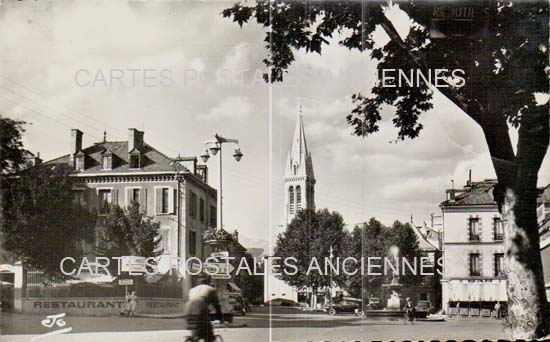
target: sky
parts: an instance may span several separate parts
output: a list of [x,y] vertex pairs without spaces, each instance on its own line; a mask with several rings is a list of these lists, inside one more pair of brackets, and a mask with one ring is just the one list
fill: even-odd
[[[396,132],[391,123],[392,108],[385,108],[380,133],[366,138],[353,137],[344,117],[352,109],[351,94],[368,91],[375,81],[375,64],[368,57],[332,44],[324,48],[322,55],[298,53],[284,83],[269,87],[260,78],[265,69],[261,59],[266,57],[263,28],[253,23],[242,28],[221,16],[220,12],[234,2],[154,2],[96,1],[32,2],[4,1],[0,8],[0,114],[28,122],[24,138],[25,147],[47,160],[69,153],[70,128],[83,130],[85,146],[102,140],[104,130],[108,140],[127,140],[127,129],[133,127],[145,130],[145,141],[170,156],[198,156],[204,152],[204,141],[211,139],[215,133],[238,140],[245,157],[238,163],[226,153],[224,160],[224,222],[227,230],[238,229],[243,243],[248,247],[264,244],[277,231],[282,220],[282,177],[300,102],[309,150],[312,156],[316,179],[316,206],[340,212],[346,223],[352,225],[374,217],[389,225],[395,220],[409,221],[412,214],[416,224],[430,220],[430,213],[440,214],[439,206],[452,179],[457,187],[464,185],[471,169],[474,181],[495,177],[481,129],[442,95],[434,94],[434,108],[420,117],[425,127],[418,139],[395,142]],[[539,186],[550,183],[550,158],[548,154],[539,175]],[[209,160],[210,184],[218,188],[217,157]],[[405,17],[397,10],[389,14],[400,30],[404,30]]]

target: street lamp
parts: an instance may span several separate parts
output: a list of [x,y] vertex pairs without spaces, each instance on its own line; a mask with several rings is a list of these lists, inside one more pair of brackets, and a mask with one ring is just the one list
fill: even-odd
[[219,151],[219,171],[220,175],[219,196],[219,206],[220,210],[219,215],[219,229],[223,229],[223,195],[222,158],[222,147],[224,143],[232,143],[237,145],[234,152],[233,156],[238,163],[243,156],[243,154],[238,146],[239,141],[236,139],[225,138],[215,133],[215,140],[211,141],[206,141],[205,144],[206,149],[204,153],[200,157],[205,164],[210,158],[210,152],[214,157]]
[[206,149],[204,154],[203,154],[200,156],[203,162],[206,163],[210,157],[209,152],[208,154],[208,149]]

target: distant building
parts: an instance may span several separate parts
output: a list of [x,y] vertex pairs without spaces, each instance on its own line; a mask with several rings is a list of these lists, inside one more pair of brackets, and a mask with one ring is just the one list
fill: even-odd
[[[302,115],[300,114],[297,120],[291,149],[288,154],[283,181],[284,197],[284,227],[290,223],[294,218],[297,212],[303,209],[315,209],[315,203],[314,199],[315,193],[315,180],[312,161],[311,154],[308,150],[306,140]],[[266,272],[266,276],[264,284],[264,301],[269,301],[277,299],[289,300],[295,302],[306,301],[307,292],[298,293],[298,290]]]
[[420,226],[415,225],[411,217],[411,226],[417,237],[419,248],[423,256],[428,257],[433,271],[433,275],[424,275],[420,284],[409,289],[404,289],[403,296],[411,298],[415,303],[422,301],[430,301],[432,308],[439,308],[441,305],[441,294],[440,279],[441,277],[437,271],[439,268],[437,264],[438,259],[442,256],[440,248],[440,231],[429,226],[425,222]]
[[441,280],[442,288],[442,307],[448,313],[455,313],[458,302],[461,315],[476,316],[489,316],[492,309],[497,301],[507,301],[505,276],[503,271],[504,255],[504,226],[496,203],[493,199],[493,190],[498,181],[489,179],[479,182],[473,182],[469,181],[463,189],[447,189],[447,199],[440,204],[443,217],[443,237],[444,273]]

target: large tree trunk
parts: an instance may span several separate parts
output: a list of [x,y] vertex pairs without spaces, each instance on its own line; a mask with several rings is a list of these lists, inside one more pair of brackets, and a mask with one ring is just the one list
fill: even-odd
[[548,148],[549,141],[550,125],[548,121],[548,104],[525,111],[521,126],[519,130],[518,151],[513,163],[513,177],[503,180],[499,178],[499,183],[503,183],[505,191],[502,208],[502,213],[505,225],[505,259],[507,267],[508,318],[506,324],[513,338],[531,339],[545,336],[550,333],[550,312],[545,290],[536,209],[538,172]]
[[508,314],[506,325],[514,339],[530,339],[548,335],[549,314],[547,300],[544,285],[543,272],[539,244],[539,240],[536,211],[536,196],[532,196],[528,189],[519,186],[506,189],[505,201],[502,214],[505,224],[505,258],[507,266],[507,274]]

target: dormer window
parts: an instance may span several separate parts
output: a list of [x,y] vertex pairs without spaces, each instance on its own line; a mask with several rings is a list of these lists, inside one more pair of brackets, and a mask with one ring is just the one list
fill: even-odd
[[111,170],[112,168],[112,156],[103,156],[102,159],[102,169],[105,170]]
[[133,169],[139,169],[141,166],[141,155],[138,153],[131,153],[129,157],[130,168]]
[[113,166],[113,155],[111,151],[110,151],[107,150],[102,153],[102,170],[112,170]]

